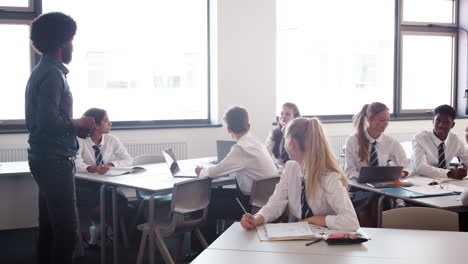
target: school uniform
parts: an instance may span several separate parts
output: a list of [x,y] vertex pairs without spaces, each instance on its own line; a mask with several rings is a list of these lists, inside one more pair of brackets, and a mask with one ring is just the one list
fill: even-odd
[[[216,228],[217,219],[239,220],[244,213],[235,200],[236,196],[243,203],[247,210],[250,210],[249,200],[253,181],[273,177],[278,175],[276,167],[264,144],[257,138],[248,133],[241,137],[222,161],[218,165],[202,169],[199,176],[207,176],[213,178],[228,175],[234,175],[238,186],[236,189],[224,188],[212,188],[208,217],[208,225],[202,231],[210,244],[217,237]],[[197,242],[193,241],[197,250]]]
[[[392,137],[382,133],[377,139],[373,139],[368,133],[366,129],[364,133],[369,142],[369,160],[361,161],[358,155],[359,149],[359,139],[357,133],[348,138],[346,143],[345,166],[345,173],[350,180],[354,180],[358,178],[362,167],[371,166],[387,166],[390,164],[394,166],[402,166],[404,171],[411,173],[410,162],[406,156],[403,148],[399,142]],[[359,190],[355,190],[351,192],[351,199],[358,214],[366,209],[372,201],[379,197],[376,193]],[[376,151],[376,162],[372,165],[370,160],[371,158],[372,147],[373,143]]]
[[[413,148],[411,165],[414,171],[414,174],[424,176],[440,178],[448,178],[447,174],[449,171],[448,167],[451,160],[455,157],[459,157],[461,162],[465,162],[468,161],[468,152],[463,141],[450,131],[445,141],[441,141],[434,133],[433,131],[422,131],[412,138],[412,144]],[[444,164],[438,164],[442,161],[439,158],[441,143],[443,143],[443,154],[445,162]]]
[[218,165],[202,169],[199,176],[207,176],[211,178],[228,175],[234,175],[238,184],[240,191],[245,195],[250,195],[253,181],[271,177],[279,175],[278,174],[276,167],[266,148],[260,140],[249,133],[247,133],[238,140],[236,144],[232,146],[231,150],[222,161],[220,161]]
[[[411,172],[409,159],[407,158],[403,148],[399,142],[394,138],[383,133],[376,140],[369,136],[367,130],[364,131],[366,137],[369,141],[369,155],[371,151],[372,143],[376,142],[375,147],[377,154],[378,166],[387,166],[391,160],[393,166],[402,166],[404,171]],[[345,173],[349,179],[358,178],[361,168],[364,167],[369,166],[369,160],[361,161],[358,155],[359,148],[358,135],[357,133],[347,139],[346,145],[345,162]]]
[[[75,162],[77,172],[87,172],[87,167],[97,165],[97,159],[96,148],[99,149],[100,159],[101,164],[113,163],[115,167],[121,167],[130,166],[133,164],[133,160],[124,146],[117,137],[109,134],[103,134],[102,139],[100,144],[95,144],[89,136],[87,139],[78,138],[79,147],[77,156]],[[83,180],[79,179],[75,179],[76,185],[76,189],[77,203],[78,207],[93,208],[99,205],[100,201],[100,183]],[[119,207],[125,208],[127,204],[127,199],[121,190],[117,189]]]
[[[326,226],[331,229],[335,229],[347,231],[356,231],[359,227],[359,223],[355,212],[346,189],[342,184],[340,175],[335,172],[328,171],[322,176],[320,185],[314,189],[314,195],[306,194],[306,200],[312,214],[316,216],[325,216]],[[287,207],[289,211],[290,220],[297,220],[302,218],[302,204],[301,200],[302,188],[302,182],[304,177],[302,167],[295,161],[288,161],[280,181],[277,185],[274,192],[266,204],[257,214],[261,215],[265,218],[265,222],[271,222],[277,219]],[[305,185],[307,180],[305,178]]]

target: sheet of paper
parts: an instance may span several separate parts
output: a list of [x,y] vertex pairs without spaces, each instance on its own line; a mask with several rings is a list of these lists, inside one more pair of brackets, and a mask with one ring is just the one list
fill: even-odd
[[266,232],[269,239],[295,239],[293,238],[301,239],[314,238],[314,234],[309,226],[309,224],[305,222],[298,222],[294,223],[284,223],[270,224],[266,224]]
[[442,194],[451,193],[455,191],[447,189],[442,189],[441,190],[440,185],[434,185],[432,186],[429,185],[425,186],[420,186],[404,187],[404,189],[411,191],[428,195]]

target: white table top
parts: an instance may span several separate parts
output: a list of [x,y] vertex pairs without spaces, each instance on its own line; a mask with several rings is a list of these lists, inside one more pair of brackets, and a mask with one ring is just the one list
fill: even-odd
[[216,264],[220,263],[227,264],[252,263],[261,264],[288,264],[286,263],[297,264],[324,263],[343,264],[409,264],[413,264],[414,262],[407,260],[394,258],[392,259],[379,258],[361,257],[337,256],[327,255],[316,255],[304,254],[284,253],[245,251],[223,250],[207,249],[194,260],[190,263],[195,264]]
[[0,176],[10,176],[22,174],[30,174],[28,162],[26,161],[20,161],[18,162],[1,162],[0,165]]
[[468,245],[468,233],[462,232],[427,231],[372,228],[362,228],[370,236],[371,240],[362,244],[341,246],[335,245],[331,246],[323,241],[309,246],[305,246],[306,241],[298,241],[261,242],[254,230],[245,231],[237,221],[215,241],[209,247],[209,249],[216,250],[251,251],[262,252],[296,254],[323,255],[332,256],[356,257],[394,259],[407,260],[411,260],[411,263],[460,263],[464,260],[468,259],[468,251],[465,246]]

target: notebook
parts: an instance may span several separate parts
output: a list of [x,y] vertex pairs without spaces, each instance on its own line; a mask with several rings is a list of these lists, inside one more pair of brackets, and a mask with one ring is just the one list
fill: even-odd
[[358,183],[367,183],[380,182],[395,181],[399,179],[403,168],[402,166],[377,166],[373,167],[361,167],[360,173],[358,179],[357,178]]
[[191,168],[186,168],[183,170],[181,170],[178,164],[174,154],[171,148],[167,149],[162,151],[162,152],[168,166],[173,177],[177,177],[194,178],[198,177],[195,172],[195,167]]

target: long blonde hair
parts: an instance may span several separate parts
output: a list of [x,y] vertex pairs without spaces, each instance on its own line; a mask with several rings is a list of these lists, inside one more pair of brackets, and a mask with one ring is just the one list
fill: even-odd
[[369,146],[370,142],[365,135],[365,130],[369,127],[368,119],[373,117],[384,111],[389,111],[388,107],[384,104],[379,102],[374,102],[370,104],[365,104],[362,108],[357,114],[353,116],[353,124],[357,131],[358,137],[358,146],[359,144],[358,152],[358,156],[361,162],[364,161],[368,161],[369,157]]
[[290,139],[295,139],[298,145],[300,150],[304,153],[304,157],[302,166],[304,170],[304,175],[307,180],[306,190],[314,197],[316,188],[318,185],[322,184],[322,177],[326,176],[327,170],[340,174],[342,184],[346,189],[348,186],[348,181],[338,161],[332,151],[327,139],[326,134],[320,121],[316,118],[306,118],[300,117],[289,122],[286,131],[286,137]]

